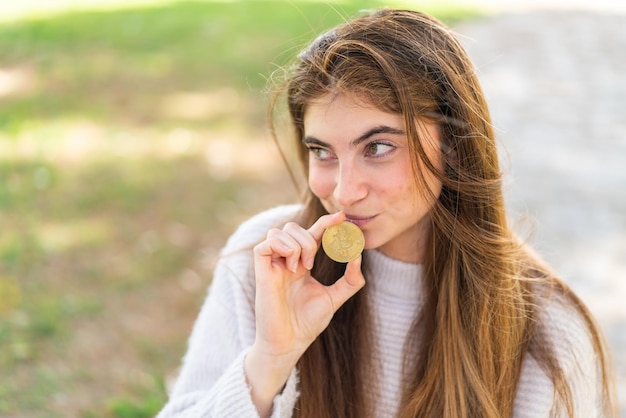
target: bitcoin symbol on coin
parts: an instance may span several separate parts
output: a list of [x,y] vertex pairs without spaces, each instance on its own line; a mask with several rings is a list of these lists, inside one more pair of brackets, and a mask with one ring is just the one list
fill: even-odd
[[330,227],[325,230],[322,239],[322,246],[327,255],[335,261],[345,263],[356,259],[363,250],[364,246],[364,236],[361,230],[355,224],[345,221],[341,223]]

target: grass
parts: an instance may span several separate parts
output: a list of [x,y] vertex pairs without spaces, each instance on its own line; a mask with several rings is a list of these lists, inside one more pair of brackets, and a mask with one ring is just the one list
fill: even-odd
[[[316,34],[361,9],[381,5],[377,1],[309,2],[261,1],[199,2],[143,1],[136,8],[126,5],[37,14],[22,10],[0,24],[0,319],[0,415],[8,417],[152,417],[166,399],[166,380],[178,365],[191,327],[210,281],[214,260],[225,239],[241,220],[265,207],[295,200],[295,190],[277,186],[287,179],[265,131],[265,88],[268,78]],[[437,16],[452,21],[475,13],[454,8],[437,10]]]

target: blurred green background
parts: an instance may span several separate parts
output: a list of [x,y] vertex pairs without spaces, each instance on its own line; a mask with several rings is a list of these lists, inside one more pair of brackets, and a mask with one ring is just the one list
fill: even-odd
[[[215,256],[237,223],[261,209],[297,198],[266,129],[267,85],[273,71],[285,65],[314,36],[360,9],[384,5],[376,1],[213,1],[179,2],[175,1],[99,2],[25,0],[11,6],[5,2],[0,12],[0,417],[152,417],[165,402],[167,379],[175,373],[185,349],[186,341],[210,280]],[[476,16],[476,10],[432,2],[412,4],[451,22]]]

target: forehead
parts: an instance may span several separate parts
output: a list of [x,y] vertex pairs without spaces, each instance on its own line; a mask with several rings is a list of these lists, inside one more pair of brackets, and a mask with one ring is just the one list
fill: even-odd
[[403,128],[403,118],[401,114],[387,112],[354,95],[342,94],[327,94],[310,102],[306,108],[304,116],[304,130],[307,135],[319,135],[326,132],[331,133],[339,129],[344,135],[350,132],[360,133],[363,129],[373,126],[385,125],[399,129]]

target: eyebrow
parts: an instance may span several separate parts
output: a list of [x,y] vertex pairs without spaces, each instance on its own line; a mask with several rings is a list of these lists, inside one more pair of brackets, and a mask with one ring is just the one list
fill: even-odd
[[[403,130],[396,128],[384,125],[380,125],[372,128],[353,140],[350,144],[351,146],[355,147],[367,140],[374,135],[379,134],[405,135],[405,133]],[[329,144],[314,137],[310,136],[306,136],[302,141],[303,144],[312,144],[326,147],[330,147]]]

